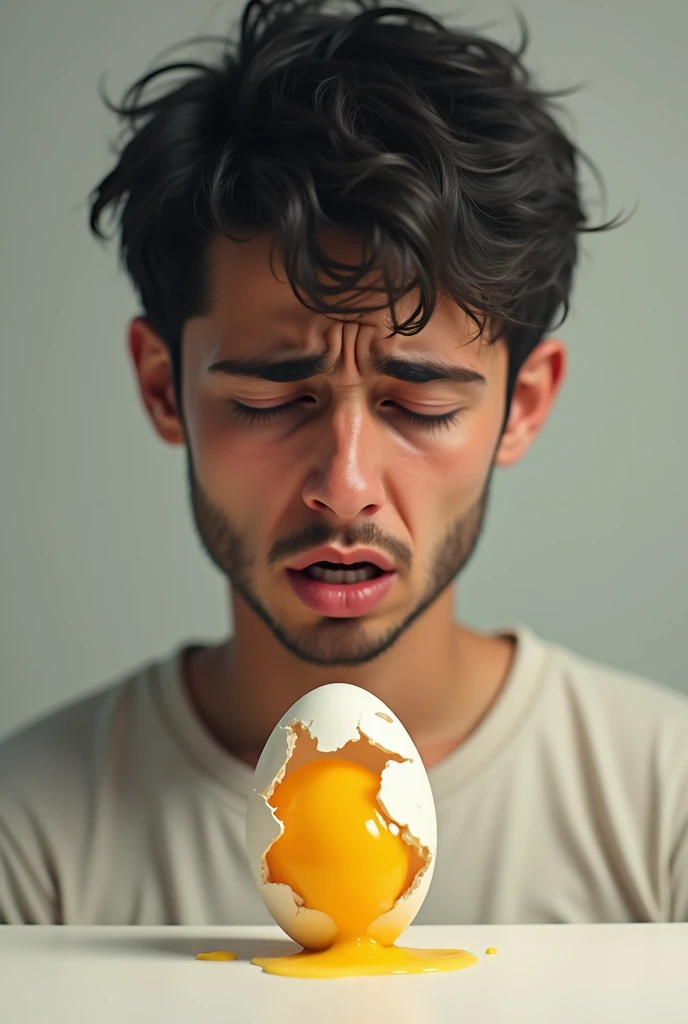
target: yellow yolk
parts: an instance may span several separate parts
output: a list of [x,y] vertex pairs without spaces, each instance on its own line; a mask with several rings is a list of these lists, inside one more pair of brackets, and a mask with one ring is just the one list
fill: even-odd
[[340,759],[312,760],[286,777],[278,786],[269,802],[285,829],[266,854],[270,882],[287,884],[304,902],[305,907],[329,914],[339,929],[333,947],[319,952],[304,952],[281,958],[257,958],[252,961],[269,973],[305,977],[329,977],[369,974],[414,973],[451,970],[477,963],[477,956],[460,950],[403,949],[379,944],[365,931],[374,920],[391,909],[402,894],[409,888],[421,864],[417,852],[400,837],[398,825],[386,819],[376,802],[381,777],[358,763]]
[[218,961],[232,961],[237,959],[237,955],[230,951],[224,950],[219,950],[210,952],[200,953],[196,955],[195,959],[199,960]]
[[399,835],[398,827],[384,818],[376,803],[381,778],[364,766],[346,760],[329,759],[309,762],[287,777],[278,787],[271,802],[277,817],[284,825],[284,832],[269,850],[267,857],[270,881],[285,883],[304,900],[305,906],[326,912],[337,923],[339,939],[360,937],[371,922],[391,908],[413,880],[412,849]]

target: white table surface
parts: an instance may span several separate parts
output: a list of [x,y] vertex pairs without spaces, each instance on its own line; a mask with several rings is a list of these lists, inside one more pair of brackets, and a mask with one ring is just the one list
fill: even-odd
[[[490,1024],[494,1022],[556,1024],[688,1024],[688,924],[653,925],[562,925],[443,927],[410,927],[397,944],[463,948],[478,954],[479,964],[457,972],[406,977],[398,976],[325,980],[290,979],[266,975],[250,963],[251,956],[285,954],[297,948],[276,928],[0,927],[0,1021],[4,1024],[186,1024],[242,1024],[248,1022],[287,1024],[444,1024]],[[230,948],[241,958],[233,962],[195,961],[196,952]],[[485,956],[487,946],[496,946],[498,955]]]

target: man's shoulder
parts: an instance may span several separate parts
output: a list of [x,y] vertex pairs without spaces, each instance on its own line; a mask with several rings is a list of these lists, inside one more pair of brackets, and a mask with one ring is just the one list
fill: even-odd
[[138,770],[148,750],[151,727],[151,699],[153,675],[166,664],[162,662],[141,667],[39,718],[0,743],[0,923],[57,923],[74,912],[92,848],[94,832],[107,817],[107,795],[133,760],[133,770]]
[[638,709],[660,715],[677,715],[685,720],[688,715],[688,695],[670,688],[659,680],[630,670],[620,668],[581,654],[559,645],[550,644],[553,660],[565,681],[585,692],[593,692],[602,700],[615,701],[622,697],[625,704],[631,704]]
[[688,696],[655,680],[632,671],[621,669],[575,652],[557,644],[549,644],[549,678],[557,684],[553,689],[563,699],[582,728],[625,738],[631,743],[663,744],[666,753],[672,748],[677,755],[685,754],[685,759],[688,764]]
[[129,672],[46,714],[22,727],[0,742],[0,805],[5,799],[22,800],[41,795],[47,800],[56,789],[68,786],[75,793],[83,785],[84,775],[96,761],[103,743],[116,725],[125,726],[131,718],[142,690],[146,688],[154,664],[149,663]]

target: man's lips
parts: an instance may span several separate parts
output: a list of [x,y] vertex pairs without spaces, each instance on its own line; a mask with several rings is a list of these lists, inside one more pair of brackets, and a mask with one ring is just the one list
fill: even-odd
[[296,571],[301,571],[318,562],[327,562],[335,564],[350,565],[366,562],[375,565],[384,572],[392,571],[394,567],[392,563],[386,556],[374,549],[368,548],[361,548],[342,550],[332,546],[325,546],[313,550],[305,554],[290,564],[287,568]]
[[375,610],[382,602],[397,578],[397,573],[393,571],[384,572],[382,575],[367,581],[349,584],[343,583],[333,584],[311,578],[307,572],[286,569],[286,575],[294,592],[309,609],[322,616],[333,618],[351,618],[365,615]]

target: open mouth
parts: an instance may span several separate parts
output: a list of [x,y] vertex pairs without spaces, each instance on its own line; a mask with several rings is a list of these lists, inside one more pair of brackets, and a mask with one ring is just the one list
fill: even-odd
[[306,606],[320,615],[329,618],[362,616],[374,611],[385,599],[397,577],[397,572],[393,570],[386,571],[371,562],[362,561],[351,564],[327,561],[317,561],[301,569],[287,568],[286,574],[293,591]]
[[358,584],[370,581],[384,575],[383,570],[369,562],[361,562],[348,565],[323,561],[319,561],[305,568],[302,573],[312,579],[331,584]]

